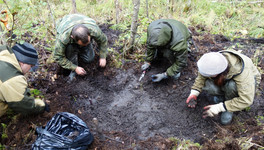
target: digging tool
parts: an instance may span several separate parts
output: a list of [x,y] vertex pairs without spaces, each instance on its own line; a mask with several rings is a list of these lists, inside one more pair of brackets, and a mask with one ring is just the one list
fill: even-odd
[[145,75],[146,73],[146,70],[144,70],[139,79],[140,82]]

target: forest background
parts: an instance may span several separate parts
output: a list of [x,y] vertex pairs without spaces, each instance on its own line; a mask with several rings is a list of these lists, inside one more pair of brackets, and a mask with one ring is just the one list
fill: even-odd
[[[48,47],[45,48],[51,52],[54,48],[56,20],[67,14],[75,12],[86,15],[94,19],[99,24],[107,23],[112,25],[110,28],[123,31],[123,33],[116,43],[116,45],[126,44],[131,34],[131,25],[133,20],[134,10],[134,6],[138,5],[139,10],[137,16],[138,16],[135,46],[134,48],[139,49],[146,43],[147,35],[146,31],[149,24],[156,19],[165,18],[177,19],[189,27],[196,27],[198,32],[208,32],[212,34],[216,34],[223,35],[230,38],[231,40],[235,38],[246,38],[251,37],[256,38],[260,38],[264,36],[264,1],[236,0],[232,1],[218,0],[213,1],[207,0],[133,0],[75,0],[73,5],[73,1],[67,0],[0,0],[0,10],[8,10],[10,14],[8,18],[8,28],[12,29],[12,33],[16,35],[17,39],[12,41],[12,45],[16,42],[23,42],[22,36],[28,33],[41,39],[47,42]],[[2,14],[2,18],[4,18],[6,14]]]

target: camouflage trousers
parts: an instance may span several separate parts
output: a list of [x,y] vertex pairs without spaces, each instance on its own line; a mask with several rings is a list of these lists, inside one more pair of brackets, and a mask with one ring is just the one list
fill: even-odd
[[88,63],[93,61],[94,59],[95,53],[94,51],[91,43],[84,47],[80,47],[79,45],[74,43],[75,44],[69,44],[66,49],[66,54],[65,54],[67,59],[69,59],[73,64],[78,65],[78,59],[80,58],[83,62]]
[[220,87],[216,85],[215,85],[213,80],[207,79],[205,83],[205,85],[203,89],[205,91],[210,95],[212,96],[216,96],[222,99],[222,101],[227,100],[233,99],[234,97],[238,97],[238,93],[235,81],[231,79],[232,80],[227,81],[224,85],[225,86]]

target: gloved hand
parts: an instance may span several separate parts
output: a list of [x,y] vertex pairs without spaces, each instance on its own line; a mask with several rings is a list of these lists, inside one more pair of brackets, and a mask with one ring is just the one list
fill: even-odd
[[163,79],[169,78],[168,77],[166,72],[163,73],[154,75],[151,76],[153,82],[158,82],[162,80]]
[[203,118],[205,118],[209,116],[209,117],[213,117],[217,115],[217,114],[221,112],[225,112],[227,110],[224,108],[224,104],[221,102],[222,103],[211,105],[205,106],[204,109],[205,110],[203,114]]
[[49,103],[48,105],[45,101],[44,103],[45,103],[44,111],[49,112],[50,112],[50,108]]
[[197,96],[195,95],[189,95],[189,96],[186,101],[186,102],[188,105],[188,107],[192,108],[196,108],[195,107],[197,103]]
[[141,70],[144,71],[150,69],[150,65],[152,65],[148,62],[146,62],[141,66]]

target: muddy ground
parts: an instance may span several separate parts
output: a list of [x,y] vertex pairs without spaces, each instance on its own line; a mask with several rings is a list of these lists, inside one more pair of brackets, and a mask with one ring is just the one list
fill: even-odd
[[[257,56],[259,59],[258,67],[264,71],[264,62],[262,55],[254,56],[256,50],[263,50],[263,39],[236,39],[232,41],[221,35],[217,35],[205,34],[196,32],[197,28],[190,28],[193,32],[193,38],[199,51],[195,50],[194,45],[189,55],[188,65],[183,71],[179,80],[166,79],[158,83],[151,82],[150,76],[157,73],[164,72],[169,65],[165,60],[159,60],[153,63],[152,68],[146,75],[141,82],[138,81],[141,74],[140,67],[142,63],[132,61],[123,61],[123,67],[118,69],[113,67],[109,64],[105,69],[98,66],[98,58],[91,64],[81,64],[87,70],[88,74],[83,77],[78,76],[72,83],[68,83],[67,75],[55,63],[47,65],[46,61],[49,55],[45,49],[38,47],[38,50],[41,56],[42,66],[39,68],[38,75],[29,75],[30,86],[38,89],[42,92],[46,99],[50,101],[51,112],[35,116],[24,116],[16,115],[17,119],[11,117],[15,115],[7,115],[1,119],[1,123],[4,123],[8,125],[5,130],[1,129],[2,133],[6,132],[9,138],[1,138],[1,142],[8,149],[29,149],[31,145],[37,137],[34,133],[35,126],[45,126],[48,121],[58,112],[69,112],[74,114],[81,118],[90,128],[95,137],[95,139],[89,149],[101,149],[105,150],[114,149],[133,149],[137,150],[144,149],[170,149],[178,144],[167,139],[170,137],[176,137],[180,139],[190,140],[203,144],[206,149],[238,149],[238,143],[234,142],[216,147],[213,138],[236,137],[243,135],[235,129],[242,127],[237,125],[243,121],[243,127],[248,128],[248,132],[243,132],[244,136],[254,136],[253,141],[258,144],[264,146],[264,137],[259,132],[263,128],[258,126],[256,120],[252,119],[255,116],[264,114],[264,93],[263,88],[264,84],[262,79],[260,88],[253,104],[250,109],[236,113],[231,125],[227,126],[222,126],[219,122],[219,117],[202,119],[202,108],[210,103],[207,102],[208,96],[203,92],[198,99],[198,105],[194,110],[187,107],[185,101],[188,96],[197,74],[196,62],[203,53],[211,51],[218,51],[226,48],[232,46],[236,49],[241,49],[243,53],[252,58]],[[121,32],[109,29],[109,25],[101,25],[103,32],[108,36],[109,42],[109,46],[118,52],[119,48],[114,46],[114,43],[118,38]],[[93,123],[93,118],[97,118],[99,122],[99,128],[103,131],[98,133]],[[108,57],[108,62],[111,62],[114,58]],[[227,132],[219,134],[223,130]],[[39,43],[45,45],[44,41]],[[258,148],[253,146],[251,149]]]

